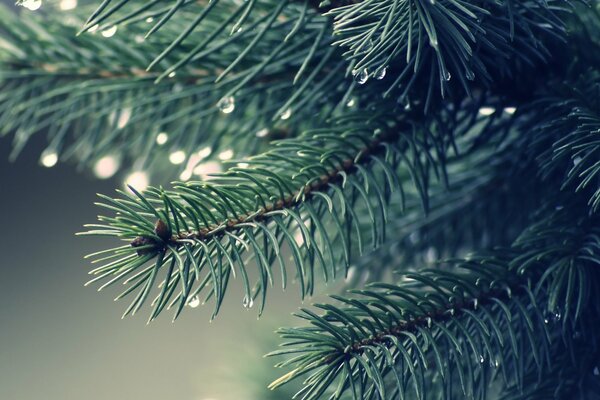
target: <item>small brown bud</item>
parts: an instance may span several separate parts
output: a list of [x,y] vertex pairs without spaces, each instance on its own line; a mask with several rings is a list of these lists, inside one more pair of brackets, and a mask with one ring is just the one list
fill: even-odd
[[169,227],[165,222],[160,219],[158,220],[157,220],[155,224],[154,231],[162,240],[166,242],[166,241],[170,240],[171,236],[171,231]]

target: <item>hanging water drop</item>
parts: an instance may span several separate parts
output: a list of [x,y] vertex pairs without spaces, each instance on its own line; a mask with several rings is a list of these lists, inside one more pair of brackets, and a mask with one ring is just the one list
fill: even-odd
[[432,321],[431,317],[427,317],[427,327],[430,328],[432,327]]
[[573,159],[573,165],[576,166],[582,161],[582,158],[578,156]]
[[58,161],[58,155],[56,151],[52,149],[48,149],[43,152],[42,153],[40,157],[40,161],[43,166],[49,168],[50,168],[56,165]]
[[262,138],[268,136],[269,132],[269,130],[265,128],[262,129],[256,132],[256,137]]
[[106,29],[101,33],[103,37],[108,38],[113,36],[116,34],[117,30],[118,29],[116,25],[114,25],[111,27]]
[[350,98],[346,104],[347,107],[351,108],[355,106],[356,102],[357,101],[353,98],[351,98],[351,100]]
[[381,68],[376,71],[375,78],[378,80],[383,80],[386,75],[387,71],[387,67],[382,67],[384,68]]
[[360,71],[356,71],[354,74],[357,83],[361,85],[366,83],[367,82],[369,77],[368,72],[368,71],[366,68]]
[[478,300],[476,297],[473,301],[473,306],[474,310],[477,310],[478,308]]
[[42,0],[23,0],[17,3],[17,4],[31,11],[35,11],[39,9],[42,5]]
[[467,80],[472,81],[475,79],[475,75],[473,71],[469,69],[468,68],[465,74]]
[[199,296],[195,295],[192,299],[189,300],[188,305],[189,307],[194,308],[198,307],[200,304],[200,300]]
[[429,42],[431,47],[432,47],[436,50],[438,50],[439,44],[437,38],[430,38],[430,40]]
[[479,363],[482,364],[485,362],[485,359],[483,355],[479,355]]
[[448,71],[444,71],[444,72],[443,76],[445,81],[447,81],[447,82],[451,80],[452,76],[450,72]]
[[235,107],[235,101],[234,97],[230,96],[229,97],[225,97],[220,100],[217,104],[217,105],[221,112],[228,114],[234,111]]
[[498,360],[497,357],[494,361],[494,366],[495,368],[499,368],[500,364],[499,358]]
[[281,121],[282,120],[286,120],[290,118],[292,114],[292,110],[289,108],[283,112],[280,116]]
[[595,366],[593,370],[593,374],[596,376],[600,376],[600,368],[597,366]]
[[243,299],[242,304],[244,308],[249,309],[253,307],[254,303],[252,296],[250,296],[246,295]]

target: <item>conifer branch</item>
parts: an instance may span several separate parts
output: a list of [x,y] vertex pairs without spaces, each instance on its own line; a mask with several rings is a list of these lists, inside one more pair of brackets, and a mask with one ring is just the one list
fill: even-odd
[[[501,376],[506,384],[524,382],[523,369],[517,367],[523,358],[539,373],[553,369],[551,347],[566,332],[572,333],[582,315],[575,310],[583,310],[591,304],[589,294],[598,289],[597,260],[599,247],[597,220],[582,218],[572,221],[567,211],[551,211],[540,222],[524,232],[510,250],[498,251],[491,255],[453,261],[455,269],[439,268],[405,275],[401,284],[372,284],[365,290],[353,291],[360,296],[352,298],[333,296],[343,307],[331,304],[317,304],[325,313],[320,316],[305,308],[298,316],[311,322],[307,327],[281,329],[280,334],[291,342],[283,343],[284,349],[269,354],[295,356],[279,365],[295,368],[270,386],[275,388],[299,377],[305,377],[304,387],[297,395],[305,399],[317,399],[326,396],[336,399],[347,393],[353,400],[375,395],[379,398],[429,398],[426,391],[478,397],[491,381]],[[558,307],[552,296],[562,291],[555,284],[574,293],[583,293],[579,299],[567,298]],[[568,282],[563,278],[568,271],[581,274],[579,280]],[[555,276],[554,282],[549,285],[546,276]],[[563,271],[555,269],[559,263]],[[568,207],[579,207],[576,202]]]

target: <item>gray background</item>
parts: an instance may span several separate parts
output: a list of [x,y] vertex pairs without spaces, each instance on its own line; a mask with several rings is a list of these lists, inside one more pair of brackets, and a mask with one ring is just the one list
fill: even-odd
[[[52,168],[39,167],[38,158],[44,147],[44,138],[37,138],[14,163],[9,163],[10,137],[0,140],[0,400],[131,399],[223,400],[244,399],[265,400],[267,395],[263,388],[280,371],[271,370],[275,360],[261,358],[262,354],[273,349],[278,340],[273,331],[291,320],[290,313],[300,305],[297,287],[292,284],[284,294],[278,286],[270,291],[265,315],[257,322],[257,309],[245,310],[242,306],[242,291],[237,282],[230,288],[224,309],[216,320],[209,324],[211,306],[188,309],[174,325],[170,314],[165,314],[156,322],[146,326],[147,308],[139,316],[120,319],[128,302],[113,302],[116,292],[96,292],[95,287],[84,287],[90,265],[82,256],[116,242],[75,236],[84,223],[94,222],[99,209],[93,205],[97,192],[109,194],[122,185],[123,173],[108,181],[99,181],[86,171],[77,172],[72,165],[61,163]],[[280,393],[271,398],[288,398],[286,394]]]

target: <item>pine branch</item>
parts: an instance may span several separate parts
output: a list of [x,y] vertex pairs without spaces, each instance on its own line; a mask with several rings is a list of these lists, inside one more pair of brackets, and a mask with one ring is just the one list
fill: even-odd
[[[353,291],[361,296],[353,298],[332,296],[345,305],[341,308],[331,304],[315,305],[326,312],[320,316],[305,308],[298,316],[311,322],[307,327],[281,329],[281,336],[291,341],[270,355],[294,355],[279,365],[295,368],[272,384],[272,389],[300,377],[305,377],[304,387],[298,394],[304,399],[316,399],[326,395],[334,399],[348,393],[353,399],[372,398],[430,398],[426,392],[485,398],[485,389],[497,376],[522,388],[523,370],[519,366],[524,360],[541,372],[552,368],[551,345],[580,320],[580,311],[591,304],[589,294],[596,290],[599,283],[596,264],[600,261],[597,220],[584,217],[572,220],[573,211],[580,205],[574,202],[569,211],[553,211],[524,233],[509,250],[499,251],[494,255],[452,262],[457,269],[438,268],[405,275],[404,282],[398,285],[375,284],[364,290]],[[565,295],[559,305],[554,299],[566,290],[572,293],[580,293],[578,300]],[[566,279],[564,274],[579,274],[579,279]],[[549,285],[547,277],[554,277]]]
[[[177,183],[173,191],[152,188],[144,194],[127,195],[115,200],[105,196],[103,206],[115,212],[116,216],[100,217],[101,225],[90,225],[90,234],[117,236],[130,241],[132,245],[101,252],[116,260],[92,271],[99,276],[93,280],[110,279],[110,284],[138,271],[150,259],[158,255],[157,266],[142,269],[133,289],[143,284],[143,288],[126,313],[138,311],[156,274],[166,264],[176,265],[177,269],[168,271],[164,288],[172,289],[180,280],[183,290],[173,298],[179,303],[176,316],[190,299],[196,296],[208,285],[208,297],[215,297],[215,315],[220,307],[230,275],[239,270],[245,286],[245,303],[250,304],[260,293],[262,313],[268,286],[272,284],[271,265],[280,264],[284,288],[287,274],[281,246],[290,248],[302,298],[314,291],[315,266],[319,264],[325,281],[335,277],[339,266],[348,266],[352,258],[363,253],[368,240],[374,249],[385,240],[388,204],[402,201],[406,181],[411,174],[420,196],[427,197],[427,182],[433,169],[431,150],[447,148],[448,137],[436,138],[415,130],[411,135],[405,126],[383,114],[375,116],[354,116],[338,120],[329,127],[309,132],[300,138],[281,141],[269,152],[247,159],[247,168],[233,168],[212,182]],[[244,253],[253,254],[260,274],[255,290],[251,290]],[[161,296],[152,314],[153,319],[166,305],[173,292]],[[206,268],[210,269],[204,278],[200,276]]]
[[[164,171],[165,153],[184,149],[189,156],[208,146],[215,156],[222,149],[232,150],[238,156],[253,154],[278,132],[294,133],[302,129],[308,115],[315,119],[313,110],[319,106],[325,119],[335,108],[320,105],[323,100],[336,98],[343,105],[350,94],[348,88],[339,85],[344,78],[336,73],[335,61],[332,65],[327,52],[317,51],[312,55],[323,59],[306,60],[306,54],[311,51],[303,46],[321,35],[322,29],[318,24],[307,27],[292,40],[287,42],[288,47],[276,46],[267,38],[258,45],[255,53],[241,64],[234,75],[216,84],[214,80],[224,71],[223,63],[231,62],[236,56],[230,47],[244,46],[243,39],[233,42],[227,49],[216,50],[202,61],[174,72],[157,73],[145,71],[158,44],[145,42],[131,45],[131,37],[139,37],[140,30],[137,26],[122,27],[116,36],[105,38],[99,34],[74,37],[75,29],[64,15],[57,13],[19,19],[7,8],[0,8],[1,17],[0,30],[4,37],[0,47],[0,86],[4,94],[0,96],[0,118],[3,134],[16,132],[13,157],[17,155],[32,135],[45,130],[50,138],[49,150],[83,162],[93,162],[106,154],[119,153],[128,161],[146,165],[155,170]],[[314,69],[300,86],[294,86],[293,77],[303,68]],[[156,136],[163,131],[170,137],[166,147],[156,143]],[[176,29],[164,28],[162,40],[177,36]],[[172,57],[177,57],[190,48],[178,48]],[[182,13],[178,18],[182,24],[191,15]],[[291,24],[285,22],[277,26],[283,30]],[[193,37],[202,37],[207,32],[198,31]],[[75,19],[84,9],[68,16]],[[231,115],[220,115],[219,107]],[[218,49],[222,44],[215,42],[214,47]]]

